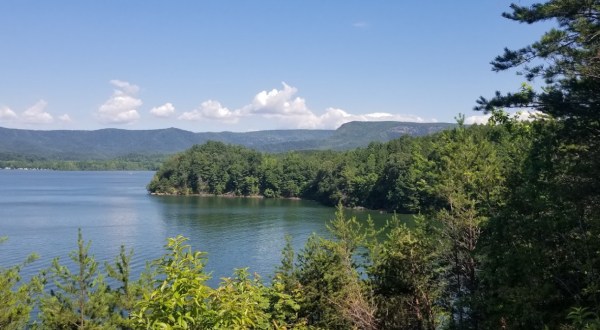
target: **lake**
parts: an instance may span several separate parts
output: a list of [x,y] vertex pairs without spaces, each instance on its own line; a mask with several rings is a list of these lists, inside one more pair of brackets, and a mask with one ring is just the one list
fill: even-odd
[[[333,218],[335,210],[311,201],[275,199],[181,196],[150,196],[145,189],[154,172],[80,172],[0,170],[0,236],[8,236],[8,241],[0,245],[0,265],[7,266],[17,264],[34,251],[42,258],[22,270],[25,278],[48,266],[52,258],[59,257],[67,264],[68,253],[76,248],[78,227],[82,229],[84,240],[92,240],[91,251],[98,261],[112,261],[118,255],[121,244],[134,250],[132,265],[133,274],[139,274],[146,262],[162,256],[167,238],[181,235],[188,237],[193,249],[208,252],[207,270],[214,276],[209,285],[216,285],[221,277],[230,276],[235,268],[247,267],[267,279],[279,262],[281,251],[285,244],[285,235],[291,235],[294,247],[298,251],[312,232],[326,236],[326,222]],[[370,215],[380,225],[390,216],[368,211],[351,211],[361,220]]]

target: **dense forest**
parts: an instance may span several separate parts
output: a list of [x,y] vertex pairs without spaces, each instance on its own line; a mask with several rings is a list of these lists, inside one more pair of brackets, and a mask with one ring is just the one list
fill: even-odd
[[[36,327],[56,329],[126,328],[195,329],[496,329],[600,329],[600,77],[600,0],[552,0],[530,6],[513,5],[506,18],[528,24],[550,20],[558,24],[532,45],[516,50],[507,49],[491,63],[495,71],[518,69],[525,79],[544,81],[544,88],[536,89],[525,83],[519,91],[480,99],[476,109],[493,114],[488,125],[465,127],[459,115],[457,128],[426,137],[400,139],[346,152],[315,152],[268,155],[240,147],[213,142],[197,146],[166,161],[148,187],[151,192],[175,194],[207,193],[311,198],[325,203],[414,212],[416,221],[410,227],[391,217],[386,228],[376,229],[370,222],[344,216],[342,206],[329,224],[331,238],[312,236],[301,251],[293,251],[289,244],[282,252],[282,261],[269,283],[241,268],[215,288],[206,286],[205,255],[192,250],[181,236],[169,240],[163,257],[152,262],[147,272],[137,280],[129,280],[129,255],[124,248],[114,264],[99,268],[80,235],[78,249],[70,256],[78,267],[74,272],[56,260],[52,268],[27,282],[19,281],[19,270],[28,263],[0,270],[0,328],[24,328],[34,305],[39,309]],[[523,122],[506,114],[506,108],[538,110],[537,119]],[[54,283],[54,290],[43,290],[44,283]]]
[[74,171],[85,171],[128,170],[132,171],[141,170],[157,170],[168,156],[166,155],[146,155],[130,154],[123,156],[110,159],[71,160],[67,159],[39,157],[8,153],[0,153],[0,169],[36,169],[51,170]]
[[322,151],[291,152],[280,154],[265,154],[243,147],[214,142],[198,145],[167,160],[158,171],[147,188],[153,194],[203,194],[276,197],[312,199],[331,206],[340,203],[345,206],[404,212],[417,212],[442,205],[437,189],[452,171],[470,170],[472,177],[468,180],[484,180],[496,187],[508,173],[530,144],[525,128],[534,124],[515,123],[511,133],[504,125],[493,125],[465,127],[459,117],[459,125],[453,129],[424,137],[405,137],[385,143],[372,143],[367,147],[344,152]]

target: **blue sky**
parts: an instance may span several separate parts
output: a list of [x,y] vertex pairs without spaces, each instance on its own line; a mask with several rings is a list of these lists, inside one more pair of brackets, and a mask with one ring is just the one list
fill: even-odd
[[195,131],[246,131],[289,128],[334,128],[349,120],[388,120],[452,122],[457,114],[480,115],[471,110],[480,95],[489,96],[496,90],[509,91],[517,89],[524,79],[511,72],[493,73],[489,63],[504,47],[517,48],[537,40],[548,26],[522,25],[502,18],[501,13],[509,9],[510,1],[331,1],[295,0],[194,1],[112,0],[45,1],[5,0],[0,2],[0,126],[33,129],[96,129],[110,127],[141,129],[175,127]]

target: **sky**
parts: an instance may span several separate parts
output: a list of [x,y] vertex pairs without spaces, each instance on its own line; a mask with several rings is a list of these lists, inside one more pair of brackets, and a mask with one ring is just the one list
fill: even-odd
[[[58,129],[85,130],[106,128],[151,129],[174,127],[196,132],[213,131],[252,131],[270,129],[334,129],[346,122],[356,120],[390,120],[420,122],[453,122],[460,112],[471,121],[482,121],[481,113],[471,111],[478,96],[492,96],[495,91],[515,91],[525,79],[512,72],[493,73],[489,62],[506,47],[515,49],[536,41],[549,26],[524,25],[502,18],[501,13],[509,10],[510,1],[493,0],[429,1],[339,0],[234,0],[226,1],[88,0],[64,1],[2,0],[0,4],[0,127],[46,130]],[[514,0],[517,4],[528,5],[531,1]]]

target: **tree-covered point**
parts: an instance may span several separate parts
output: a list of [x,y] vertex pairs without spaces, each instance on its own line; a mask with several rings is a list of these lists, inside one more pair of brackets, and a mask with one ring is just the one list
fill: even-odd
[[484,175],[501,176],[509,170],[510,164],[526,145],[526,141],[511,138],[504,127],[484,126],[460,126],[426,137],[405,137],[385,143],[372,143],[368,147],[342,152],[327,151],[291,152],[280,154],[265,154],[242,147],[213,142],[196,146],[167,160],[158,171],[148,186],[149,192],[157,194],[228,194],[241,196],[296,197],[315,200],[328,205],[342,204],[346,206],[414,212],[442,203],[434,188],[457,163],[452,161],[458,154],[473,173],[469,180],[497,180]]

